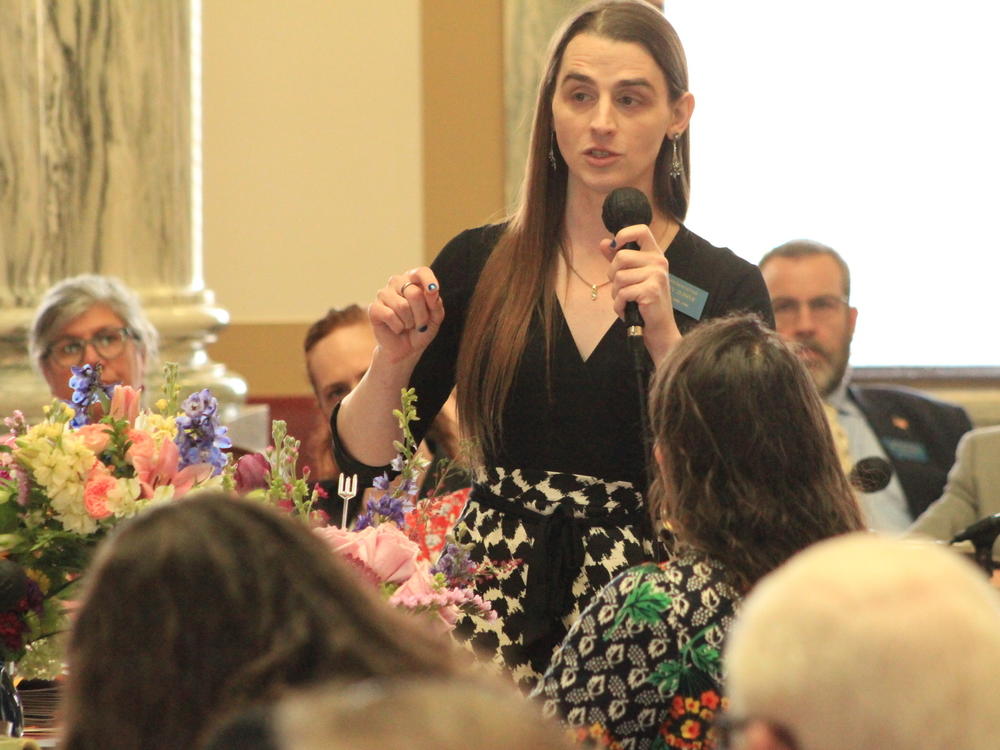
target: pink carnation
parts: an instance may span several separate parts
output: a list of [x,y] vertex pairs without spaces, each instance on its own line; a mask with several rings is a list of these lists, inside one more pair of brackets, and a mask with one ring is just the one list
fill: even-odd
[[378,581],[385,583],[402,583],[408,580],[417,569],[417,559],[420,553],[420,548],[393,524],[387,523],[374,526],[370,526],[360,531],[347,531],[335,526],[323,527],[315,530],[333,550],[361,564],[375,575]]
[[96,462],[88,474],[84,490],[84,503],[86,512],[93,518],[102,519],[111,515],[106,504],[108,495],[116,487],[116,480],[100,462]]

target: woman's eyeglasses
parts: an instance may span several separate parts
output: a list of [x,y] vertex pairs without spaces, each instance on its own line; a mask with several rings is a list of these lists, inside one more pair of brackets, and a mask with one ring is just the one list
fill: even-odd
[[125,349],[127,341],[132,338],[131,332],[126,328],[107,328],[99,330],[91,339],[83,339],[75,337],[63,337],[56,340],[49,346],[47,356],[52,358],[58,364],[66,367],[83,365],[86,349],[89,344],[104,360],[113,360],[121,356]]

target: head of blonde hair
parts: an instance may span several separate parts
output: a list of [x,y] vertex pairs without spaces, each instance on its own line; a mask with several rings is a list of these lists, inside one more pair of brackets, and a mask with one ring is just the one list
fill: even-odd
[[725,655],[731,714],[737,718],[759,719],[784,727],[795,739],[799,750],[941,747],[983,750],[996,747],[1000,731],[1000,713],[994,704],[1000,691],[1000,597],[977,568],[953,551],[933,543],[890,540],[867,534],[855,534],[819,543],[763,579],[747,599],[729,639]]
[[558,725],[542,717],[540,709],[509,685],[481,678],[471,679],[408,678],[372,680],[345,688],[333,685],[294,696],[280,704],[274,715],[272,726],[281,750],[377,750],[406,747],[410,750],[505,750],[571,750],[574,746]]

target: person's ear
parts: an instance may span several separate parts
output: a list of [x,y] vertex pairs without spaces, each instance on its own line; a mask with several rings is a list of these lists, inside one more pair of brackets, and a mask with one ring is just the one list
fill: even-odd
[[695,101],[693,96],[690,92],[686,92],[674,101],[670,103],[671,115],[671,122],[668,137],[672,139],[687,130],[693,112]]

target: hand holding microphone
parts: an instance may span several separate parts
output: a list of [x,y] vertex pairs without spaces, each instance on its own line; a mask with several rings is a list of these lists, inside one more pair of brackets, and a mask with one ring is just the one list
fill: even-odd
[[601,249],[611,263],[612,294],[615,302],[615,310],[625,321],[630,339],[645,340],[645,345],[654,360],[659,360],[681,336],[675,322],[670,292],[668,265],[663,249],[648,227],[653,219],[651,205],[643,192],[634,188],[619,188],[611,192],[605,199],[602,210],[602,219],[607,230],[615,235],[617,244],[613,247],[610,240],[601,241]]

